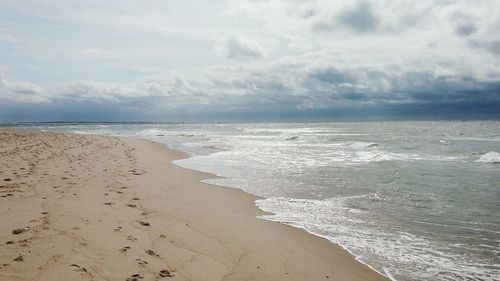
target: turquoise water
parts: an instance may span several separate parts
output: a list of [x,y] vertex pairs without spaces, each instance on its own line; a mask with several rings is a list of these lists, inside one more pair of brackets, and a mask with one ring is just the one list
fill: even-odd
[[58,131],[134,136],[151,139],[190,152],[193,157],[175,162],[181,166],[213,173],[226,178],[207,181],[215,184],[239,188],[265,198],[256,202],[258,207],[273,214],[262,218],[300,227],[342,245],[364,263],[397,280],[500,280],[500,162],[500,129],[500,121],[478,122],[393,122],[245,124],[67,124],[60,125],[36,124],[30,128]]

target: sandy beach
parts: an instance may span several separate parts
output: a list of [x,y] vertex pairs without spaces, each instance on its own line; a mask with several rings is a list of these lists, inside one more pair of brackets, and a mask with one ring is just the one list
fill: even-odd
[[169,149],[164,145],[138,139],[19,131],[6,129],[0,132],[0,280],[205,280],[353,280],[371,281],[387,279],[359,262],[341,247],[299,229],[273,222],[256,219],[263,213],[254,206],[255,197],[239,190],[208,185],[199,181],[215,176],[181,168],[172,164],[173,160],[188,157],[185,153]]

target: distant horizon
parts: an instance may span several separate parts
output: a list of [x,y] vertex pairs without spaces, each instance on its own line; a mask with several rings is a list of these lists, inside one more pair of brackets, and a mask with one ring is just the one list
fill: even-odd
[[457,116],[448,116],[448,118],[428,116],[419,118],[411,118],[411,116],[405,116],[405,118],[395,118],[379,116],[376,116],[372,118],[341,118],[319,119],[274,119],[270,118],[264,119],[221,120],[201,121],[202,120],[184,121],[157,121],[153,120],[131,121],[113,121],[67,120],[39,121],[0,121],[0,126],[39,124],[224,124],[267,123],[320,123],[367,122],[450,122],[496,121],[500,121],[500,115],[466,116]]

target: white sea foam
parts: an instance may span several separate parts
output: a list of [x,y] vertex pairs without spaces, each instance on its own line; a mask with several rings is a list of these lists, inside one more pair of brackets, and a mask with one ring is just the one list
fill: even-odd
[[319,127],[307,127],[303,128],[244,128],[243,131],[249,133],[262,133],[266,134],[270,133],[279,134],[283,133],[287,134],[316,133],[329,132],[332,130],[325,130],[325,128]]
[[468,137],[450,137],[447,139],[454,140],[459,140],[472,141],[489,142],[500,142],[500,138],[496,137],[486,138]]
[[491,163],[498,164],[500,163],[500,153],[494,151],[490,151],[480,156],[475,162]]
[[171,134],[171,133],[165,130],[157,129],[158,128],[153,128],[151,129],[147,129],[137,132],[136,135],[143,136],[162,136]]
[[85,131],[78,130],[74,130],[72,131],[71,132],[71,133],[78,134],[87,135],[94,134],[93,132]]
[[466,162],[467,156],[453,156],[435,155],[425,155],[427,156],[422,156],[422,160],[438,161],[447,162]]
[[218,139],[211,139],[205,138],[201,140],[202,141],[185,143],[182,145],[187,146],[204,148],[217,151],[225,151],[230,149],[231,145],[228,143],[222,140]]

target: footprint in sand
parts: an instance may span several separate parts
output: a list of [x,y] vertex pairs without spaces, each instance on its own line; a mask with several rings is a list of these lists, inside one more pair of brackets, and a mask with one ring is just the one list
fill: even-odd
[[164,278],[165,277],[174,277],[174,276],[169,270],[163,269],[165,270],[161,270],[159,273],[159,276]]
[[144,278],[139,274],[134,274],[130,276],[131,277],[126,278],[126,281],[140,281],[138,280]]
[[20,246],[24,247],[28,246],[28,240],[26,239],[21,239],[23,240],[19,240],[18,242]]
[[121,252],[119,253],[125,253],[132,248],[128,246],[126,246],[118,250]]
[[24,228],[18,228],[20,229],[16,229],[12,230],[12,234],[17,235],[22,233],[26,231]]
[[74,270],[78,272],[88,272],[86,268],[84,267],[82,267],[76,264],[73,264],[69,265],[76,268]]
[[152,250],[146,250],[145,253],[152,256],[160,258],[159,257],[159,255],[155,252]]
[[137,258],[136,260],[140,268],[141,267],[145,267],[148,263],[148,262]]

